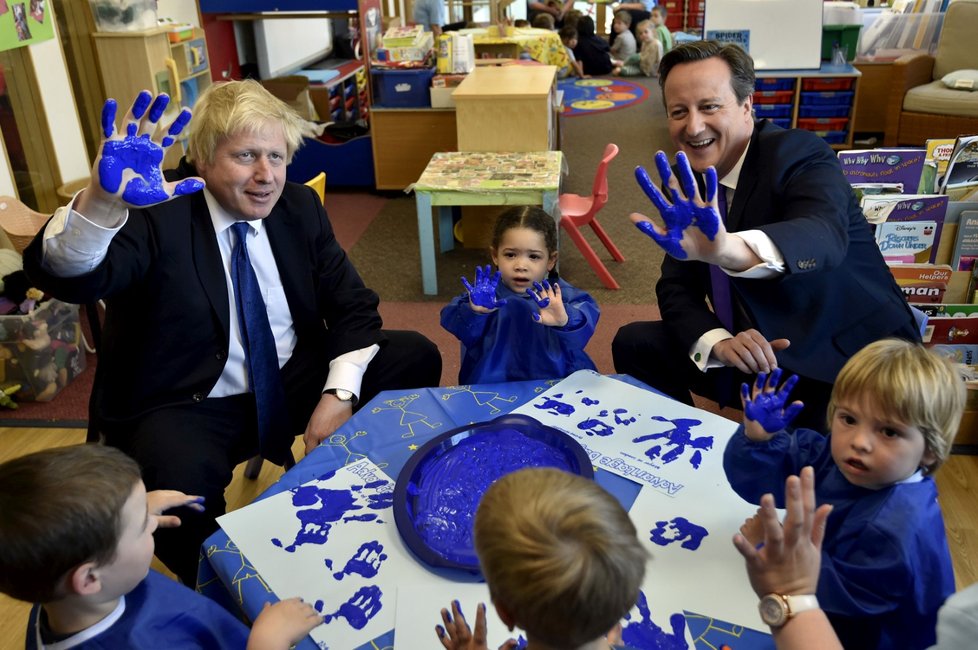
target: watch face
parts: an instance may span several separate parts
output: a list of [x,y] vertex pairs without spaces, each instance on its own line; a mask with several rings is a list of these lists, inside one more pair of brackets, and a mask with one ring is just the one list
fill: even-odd
[[760,601],[759,608],[760,615],[764,623],[773,627],[779,627],[785,623],[787,612],[787,608],[781,599],[775,595],[771,594],[766,596]]

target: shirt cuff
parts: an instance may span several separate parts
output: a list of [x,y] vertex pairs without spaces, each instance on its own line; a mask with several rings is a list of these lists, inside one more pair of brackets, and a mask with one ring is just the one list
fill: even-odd
[[777,277],[785,272],[784,258],[777,247],[767,234],[760,230],[752,230],[740,231],[734,234],[740,237],[749,248],[763,261],[759,264],[740,272],[730,271],[721,267],[723,271],[732,277],[751,279],[765,279]]
[[733,338],[733,335],[724,328],[715,328],[704,333],[694,344],[690,351],[690,358],[700,371],[704,372],[709,369],[714,368],[723,367],[722,363],[712,357],[711,353],[712,349],[718,342]]
[[43,258],[46,269],[60,277],[74,277],[91,271],[103,261],[113,238],[128,221],[128,209],[117,228],[107,228],[94,223],[73,209],[75,201],[74,196],[68,205],[58,208],[45,229],[43,240]]
[[359,398],[363,376],[369,363],[379,351],[379,345],[375,344],[370,347],[352,351],[341,355],[332,360],[329,365],[329,372],[323,391],[334,389],[346,390],[352,392],[356,398]]

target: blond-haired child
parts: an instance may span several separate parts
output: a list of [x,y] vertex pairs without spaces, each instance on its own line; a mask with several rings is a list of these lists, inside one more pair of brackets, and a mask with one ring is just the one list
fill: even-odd
[[[797,377],[791,377],[779,387],[780,369],[768,376],[759,375],[752,391],[743,385],[744,423],[725,448],[724,469],[733,489],[748,502],[758,503],[762,495],[772,492],[779,507],[784,503],[783,481],[809,464],[814,468],[818,503],[833,505],[825,536],[817,598],[846,647],[875,648],[922,648],[933,644],[937,610],[956,587],[933,475],[948,456],[965,403],[965,385],[950,362],[918,344],[898,339],[883,339],[861,349],[843,366],[835,382],[828,409],[829,436],[803,428],[791,430],[785,428],[802,407],[801,402],[786,403]],[[750,538],[750,527],[741,530]]]
[[[551,468],[530,468],[501,477],[484,494],[476,514],[474,530],[476,552],[496,610],[502,622],[512,629],[517,626],[526,632],[528,650],[538,647],[573,649],[598,646],[636,602],[644,575],[647,553],[637,537],[636,530],[620,502],[591,480]],[[446,648],[455,647],[451,641],[470,633],[455,601],[451,613],[442,609],[443,626],[436,626],[436,632]],[[485,630],[485,606],[480,604],[476,616],[476,631]]]
[[655,35],[654,26],[650,20],[642,20],[635,28],[641,43],[640,52],[631,56],[620,66],[613,69],[613,74],[624,76],[645,76],[654,77],[658,75],[658,68],[663,52],[662,47]]

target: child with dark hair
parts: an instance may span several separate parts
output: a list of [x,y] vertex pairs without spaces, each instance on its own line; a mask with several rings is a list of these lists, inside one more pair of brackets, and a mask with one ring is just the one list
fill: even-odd
[[554,219],[539,207],[523,206],[508,209],[499,216],[494,227],[490,254],[498,270],[492,275],[490,266],[476,268],[475,285],[462,277],[466,292],[455,298],[441,310],[441,325],[462,342],[462,361],[459,376],[459,384],[493,383],[536,379],[562,378],[578,370],[596,368],[584,349],[594,332],[600,313],[598,305],[590,295],[562,280],[558,284],[554,270],[557,259],[557,235]]
[[578,36],[576,26],[568,25],[565,24],[558,33],[568,57],[568,64],[558,70],[557,76],[561,79],[573,76],[584,79],[589,76],[584,73],[582,65],[576,58],[573,48],[577,46]]
[[256,620],[249,636],[249,629],[217,603],[150,569],[154,549],[153,534],[157,527],[179,527],[179,518],[161,515],[162,511],[182,505],[201,510],[201,498],[174,491],[146,491],[137,464],[116,448],[87,444],[50,449],[17,458],[0,465],[0,591],[15,599],[36,603],[30,613],[26,649],[173,648],[286,650],[323,621],[313,608],[295,598],[267,606]]
[[612,72],[612,59],[608,42],[595,34],[595,26],[592,18],[586,15],[581,17],[577,23],[578,35],[578,43],[574,51],[576,57],[582,64],[584,73],[593,76],[606,75]]

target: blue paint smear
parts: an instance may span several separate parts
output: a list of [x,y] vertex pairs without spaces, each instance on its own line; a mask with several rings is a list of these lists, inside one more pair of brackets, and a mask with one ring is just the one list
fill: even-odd
[[347,575],[358,574],[366,578],[371,578],[376,576],[382,563],[388,556],[383,553],[384,546],[375,540],[363,543],[359,548],[354,556],[348,560],[343,570],[335,573],[333,577],[340,581]]
[[704,538],[710,534],[704,527],[694,524],[683,517],[676,517],[671,520],[656,521],[655,528],[650,530],[650,540],[660,546],[666,546],[681,541],[680,547],[690,550],[697,550]]
[[598,400],[595,400],[585,396],[582,400],[582,404],[589,406],[596,405],[600,403]]
[[592,418],[583,421],[578,424],[577,427],[588,435],[595,435],[603,437],[608,436],[614,433],[614,429],[612,427],[597,419]]
[[[363,629],[367,624],[382,608],[381,598],[383,593],[377,585],[370,585],[361,588],[346,602],[342,604],[336,612],[324,615],[324,621],[327,625],[332,621],[342,617],[346,619],[350,626],[358,630]],[[316,610],[322,612],[323,601],[317,601]]]
[[526,467],[552,467],[568,471],[573,469],[564,453],[543,442],[530,438],[512,427],[477,432],[420,466],[415,485],[408,490],[415,497],[413,512],[414,528],[427,545],[442,556],[457,562],[468,563],[474,558],[472,531],[475,512],[482,495],[492,482],[501,476]]
[[[353,521],[381,523],[377,513],[358,513],[365,507],[358,502],[365,495],[369,509],[379,509],[390,506],[392,500],[391,493],[362,495],[361,491],[368,487],[375,488],[390,484],[382,480],[365,485],[351,487],[350,489],[332,489],[320,487],[317,483],[302,485],[292,489],[292,504],[299,509],[294,513],[300,524],[299,530],[291,544],[285,545],[283,541],[277,538],[272,538],[270,543],[292,553],[300,546],[306,544],[325,544],[334,525]],[[334,473],[330,473],[320,479],[329,479]]]
[[631,621],[631,614],[626,614],[625,618],[629,624],[622,629],[622,640],[624,644],[639,650],[688,650],[684,632],[686,626],[685,617],[680,613],[675,613],[670,616],[669,621],[672,632],[668,633],[656,624],[652,619],[645,592],[640,591],[637,604],[641,617],[641,621]]
[[575,412],[575,408],[570,404],[561,402],[553,398],[558,398],[564,396],[561,394],[555,394],[552,398],[544,396],[542,404],[534,404],[535,408],[543,410],[548,410],[554,415],[565,415],[569,416]]
[[[704,436],[693,438],[690,432],[692,428],[701,424],[700,420],[688,418],[679,418],[671,420],[658,416],[652,416],[651,419],[671,423],[675,428],[664,432],[651,434],[634,438],[631,442],[638,443],[658,439],[665,439],[666,445],[672,445],[672,449],[661,456],[661,461],[667,464],[679,459],[688,448],[692,451],[689,460],[694,469],[698,469],[702,461],[702,454],[699,450],[707,450],[712,449],[714,439],[713,436]],[[662,445],[654,445],[644,453],[649,459],[654,460],[660,456]]]

